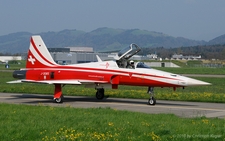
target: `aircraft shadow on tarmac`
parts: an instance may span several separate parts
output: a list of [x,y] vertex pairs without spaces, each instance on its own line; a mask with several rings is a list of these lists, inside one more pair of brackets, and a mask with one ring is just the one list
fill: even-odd
[[[77,102],[96,102],[115,103],[133,104],[140,104],[147,105],[147,100],[145,101],[142,99],[135,99],[117,98],[119,99],[115,98],[110,99],[109,97],[105,96],[105,98],[101,100],[96,99],[95,97],[83,96],[65,96],[64,99],[64,103]],[[53,103],[53,96],[49,95],[30,94],[23,94],[21,95],[15,95],[10,98],[11,99],[33,99],[33,100],[25,102],[20,102],[23,103],[35,104],[44,103]],[[181,103],[177,103],[165,102],[166,101],[160,102],[160,101],[156,103],[156,105],[160,105],[177,106],[195,106],[197,105]]]

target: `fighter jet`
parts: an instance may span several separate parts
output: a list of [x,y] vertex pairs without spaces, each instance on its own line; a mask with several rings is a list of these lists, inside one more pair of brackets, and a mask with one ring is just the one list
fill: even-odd
[[[96,98],[100,100],[104,98],[104,89],[107,88],[118,89],[118,85],[141,86],[147,86],[147,93],[150,94],[150,98],[147,100],[149,105],[156,105],[156,100],[154,97],[154,87],[171,87],[175,89],[179,87],[195,86],[210,85],[210,83],[205,82],[179,75],[163,71],[158,70],[151,68],[143,63],[144,62],[129,63],[130,58],[141,50],[139,46],[133,43],[127,47],[123,49],[115,56],[113,60],[109,61],[102,61],[97,55],[98,62],[84,63],[80,64],[64,65],[57,64],[53,59],[48,50],[45,44],[40,36],[36,35],[31,37],[30,41],[30,45],[27,57],[26,68],[24,69],[17,70],[13,72],[13,77],[19,79],[19,80],[8,82],[11,83],[35,83],[50,84],[54,85],[54,94],[53,98],[54,102],[59,103],[63,103],[63,97],[62,90],[63,86],[68,85],[84,85],[87,87],[93,87],[96,91]],[[128,67],[129,65],[133,65],[132,67]]]

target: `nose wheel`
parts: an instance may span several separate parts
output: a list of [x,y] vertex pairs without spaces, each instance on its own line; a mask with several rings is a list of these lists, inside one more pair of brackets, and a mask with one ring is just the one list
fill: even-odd
[[149,87],[148,90],[147,94],[148,92],[150,95],[150,99],[149,97],[148,104],[151,105],[155,105],[156,103],[156,99],[154,97],[154,87]]
[[154,97],[150,97],[152,98],[149,98],[148,103],[150,105],[155,105],[156,103],[156,99]]

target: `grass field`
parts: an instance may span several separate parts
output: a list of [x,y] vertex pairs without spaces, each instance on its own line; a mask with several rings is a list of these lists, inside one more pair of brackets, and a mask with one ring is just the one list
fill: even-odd
[[36,106],[5,104],[0,104],[0,132],[1,141],[16,140],[14,141],[37,140],[51,141],[62,140],[70,141],[75,140],[118,140],[129,141],[133,140],[142,141],[148,140],[159,141],[174,140],[178,141],[200,140],[208,141],[215,140],[225,140],[225,119],[208,119],[203,117],[199,118],[180,118],[171,114],[147,114],[135,112],[121,111],[108,108],[93,108],[83,109],[67,107],[53,107],[37,105]]

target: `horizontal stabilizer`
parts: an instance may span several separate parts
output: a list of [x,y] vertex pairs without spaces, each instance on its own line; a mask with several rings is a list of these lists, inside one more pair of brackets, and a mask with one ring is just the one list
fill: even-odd
[[71,85],[75,84],[78,85],[76,84],[80,85],[81,83],[77,80],[45,80],[41,81],[29,80],[22,80],[22,82],[33,83],[49,84],[71,84]]
[[14,80],[16,81],[11,81],[7,82],[8,84],[21,83],[23,82],[20,80]]
[[34,83],[49,84],[66,84],[75,85],[79,85],[84,83],[85,84],[89,84],[102,83],[106,83],[109,81],[103,81],[87,80],[46,80],[38,81],[34,80],[22,79],[23,80],[18,80],[6,82],[10,84],[17,83],[24,83],[22,82],[29,83]]

